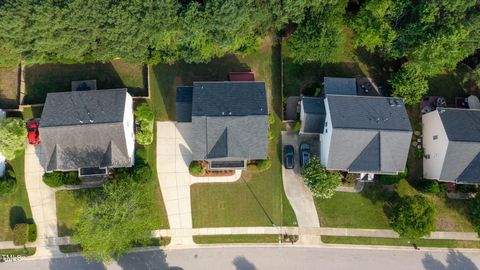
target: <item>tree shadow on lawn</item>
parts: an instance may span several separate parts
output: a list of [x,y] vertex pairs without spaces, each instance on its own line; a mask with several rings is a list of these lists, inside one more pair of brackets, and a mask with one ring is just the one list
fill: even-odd
[[23,208],[23,207],[18,206],[14,206],[10,208],[9,215],[9,224],[11,229],[13,229],[14,228],[16,224],[23,223],[33,223],[33,219],[31,218],[27,218],[26,214]]
[[239,71],[251,71],[250,67],[244,63],[241,63],[235,55],[227,55],[221,58],[216,58],[208,63],[196,64],[190,64],[183,61],[179,61],[172,65],[164,64],[157,65],[152,67],[153,74],[152,74],[152,85],[151,94],[154,102],[153,106],[158,120],[175,120],[175,92],[177,86],[190,86],[197,81],[228,81],[228,72]]
[[[70,64],[52,64],[34,65],[26,67],[25,76],[26,90],[24,104],[35,104],[44,103],[48,92],[67,92],[71,91],[71,82],[81,80],[97,80],[97,89],[105,89],[128,88],[129,93],[135,96],[146,96],[146,69],[142,66],[133,66],[117,61],[118,62],[102,63]],[[124,75],[119,73],[120,70],[124,71]],[[136,78],[138,76],[142,78]]]
[[375,182],[373,183],[366,183],[364,189],[360,194],[371,201],[374,205],[379,202],[382,204],[382,208],[387,218],[390,218],[392,213],[392,209],[395,203],[400,197],[396,191],[392,191],[385,187],[381,183]]

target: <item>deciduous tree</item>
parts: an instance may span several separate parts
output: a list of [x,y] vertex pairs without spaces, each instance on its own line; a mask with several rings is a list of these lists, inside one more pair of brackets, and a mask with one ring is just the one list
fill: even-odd
[[309,188],[314,196],[319,198],[328,199],[332,197],[335,193],[336,188],[340,185],[341,175],[337,172],[332,171],[328,171],[321,165],[320,160],[316,157],[312,157],[306,165],[302,173],[303,178],[305,183]]
[[25,143],[27,132],[25,124],[23,120],[19,118],[5,118],[0,121],[0,152],[4,155],[7,160],[11,160],[15,158],[17,152],[21,150],[25,147]]
[[399,200],[393,208],[392,215],[390,222],[393,229],[402,237],[410,239],[418,239],[424,236],[428,236],[435,228],[435,212],[433,203],[423,196],[419,195],[409,196],[401,198]]

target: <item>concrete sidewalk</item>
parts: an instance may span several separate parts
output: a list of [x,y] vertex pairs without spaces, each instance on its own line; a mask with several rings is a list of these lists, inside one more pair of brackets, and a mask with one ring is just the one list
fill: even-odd
[[158,177],[167,213],[169,223],[172,230],[171,235],[172,238],[171,245],[193,245],[192,235],[191,231],[192,227],[192,219],[190,193],[190,185],[197,183],[208,183],[231,182],[238,180],[241,175],[241,171],[236,171],[235,175],[231,176],[217,177],[194,177],[189,174],[189,165],[192,160],[192,154],[189,146],[192,140],[192,127],[191,123],[178,123],[169,121],[167,122],[157,122],[157,169]]
[[57,238],[58,236],[56,210],[55,190],[43,183],[42,178],[44,171],[39,160],[41,148],[27,144],[25,152],[25,182],[34,221],[37,226],[36,256],[51,256],[60,253],[57,246],[49,246],[47,238]]

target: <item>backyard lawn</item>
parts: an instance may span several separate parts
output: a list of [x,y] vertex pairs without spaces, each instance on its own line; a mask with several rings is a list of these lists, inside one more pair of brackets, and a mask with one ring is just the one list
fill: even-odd
[[28,222],[32,220],[32,215],[24,180],[24,152],[22,152],[14,159],[10,163],[17,176],[17,189],[13,194],[5,196],[0,194],[0,241],[12,240],[12,229],[15,224]]
[[295,63],[288,56],[288,52],[285,48],[283,52],[284,58],[284,96],[298,96],[301,92],[303,88],[313,85],[320,85],[323,81],[323,76],[342,77],[368,77],[373,78],[376,83],[381,85],[385,85],[392,71],[392,63],[385,63],[385,61],[376,55],[369,53],[363,49],[356,49],[352,47],[351,38],[352,34],[349,29],[345,28],[347,34],[347,38],[343,48],[343,53],[338,63],[328,64],[313,63],[299,64]]
[[135,96],[147,96],[146,79],[146,68],[142,66],[136,66],[125,63],[119,60],[115,60],[107,63],[71,64],[56,64],[34,65],[27,67],[25,73],[25,80],[26,90],[24,102],[27,104],[35,104],[44,103],[47,93],[52,92],[60,92],[71,91],[71,81],[80,80],[97,80],[97,89],[128,88],[129,93]]
[[17,96],[18,80],[18,67],[14,67],[10,68],[0,68],[0,108],[5,109],[10,109],[17,108],[18,104]]
[[[94,196],[98,189],[83,189],[85,190],[67,191],[60,191],[56,192],[57,217],[59,236],[68,236],[72,235],[78,222],[78,211],[81,207],[86,206],[90,196]],[[157,229],[168,229],[169,227],[168,220],[156,173],[155,148],[156,150],[155,139],[152,144],[145,147],[146,149],[148,162],[151,166],[153,171],[153,179],[146,185],[150,185],[149,190],[151,190],[152,194],[146,194],[146,199],[151,195],[152,200],[154,200],[151,211],[151,218],[157,221],[156,226]]]
[[[259,173],[244,171],[240,180],[233,183],[211,184],[196,184],[191,186],[191,198],[193,227],[202,227],[245,226],[271,226],[275,225],[296,226],[296,217],[285,195],[282,182],[280,153],[281,149],[280,135],[281,123],[278,117],[281,113],[282,108],[280,88],[280,47],[272,47],[271,43],[267,42],[258,52],[248,56],[229,56],[216,60],[206,65],[190,65],[184,69],[178,71],[177,76],[171,78],[171,87],[183,84],[188,84],[196,80],[226,80],[228,72],[233,71],[252,70],[255,74],[257,81],[265,81],[267,88],[270,92],[270,111],[276,118],[276,122],[273,128],[274,139],[270,141],[269,154],[272,160],[272,166],[269,170]],[[166,110],[157,114],[157,119],[172,119],[173,106],[166,106]],[[155,74],[158,78],[162,74]],[[173,101],[167,101],[169,105]],[[173,91],[170,87],[169,91]]]

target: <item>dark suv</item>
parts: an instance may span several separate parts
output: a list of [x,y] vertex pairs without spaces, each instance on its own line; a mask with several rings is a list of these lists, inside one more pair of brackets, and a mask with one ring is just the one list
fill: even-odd
[[300,164],[302,168],[307,164],[310,158],[310,145],[306,143],[302,143],[299,147],[299,152]]
[[284,155],[284,165],[286,169],[293,169],[294,167],[294,147],[291,145],[285,145],[283,149]]

